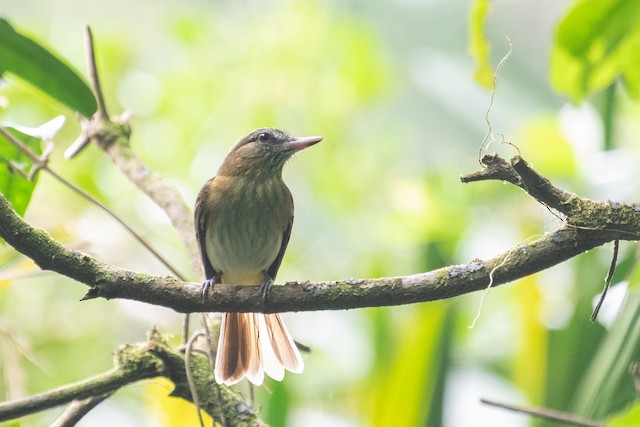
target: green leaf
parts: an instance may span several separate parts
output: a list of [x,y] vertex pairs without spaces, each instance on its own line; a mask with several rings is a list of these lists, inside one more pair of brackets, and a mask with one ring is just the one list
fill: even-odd
[[636,394],[634,384],[628,370],[631,361],[640,358],[640,290],[635,283],[640,277],[638,265],[630,280],[629,291],[624,305],[617,318],[612,325],[608,334],[601,344],[575,396],[575,412],[586,417],[594,419],[600,419],[622,408],[634,400]]
[[16,32],[12,26],[5,20],[0,18],[0,76],[5,72],[9,72],[29,82],[53,98],[86,117],[92,116],[97,109],[97,102],[91,90],[83,80],[72,68],[36,42]]
[[492,88],[493,84],[493,72],[490,61],[490,45],[485,34],[484,29],[489,11],[489,6],[490,0],[474,0],[471,11],[470,18],[469,41],[469,49],[472,56],[476,61],[476,69],[474,73],[474,77],[478,83],[487,88]]
[[636,403],[636,404],[632,406],[610,418],[606,424],[610,427],[637,427],[640,423],[640,403]]
[[[559,25],[556,31],[551,57],[551,82],[556,90],[567,95],[575,102],[579,102],[588,96],[609,86],[622,74],[631,85],[636,85],[640,79],[640,69],[637,65],[640,59],[636,53],[640,45],[640,2],[625,0],[583,0],[576,3]],[[640,89],[636,86],[631,88],[630,93],[637,96]]]
[[601,291],[601,280],[594,280],[594,277],[601,278],[606,267],[598,261],[598,255],[594,250],[576,259],[574,266],[574,282],[583,285],[576,288],[574,296],[574,312],[569,321],[562,329],[553,329],[549,331],[549,338],[547,358],[546,391],[544,406],[573,413],[572,401],[576,393],[576,385],[580,383],[589,367],[605,336],[605,329],[600,325],[588,321],[593,309],[592,302],[594,295]]
[[[18,214],[23,215],[29,203],[37,180],[29,181],[25,176],[33,165],[30,159],[0,135],[0,169],[6,168],[7,173],[0,172],[0,191],[12,204]],[[59,116],[35,129],[15,124],[3,123],[3,128],[38,155],[42,153],[42,140],[50,140],[62,126],[65,120],[64,116]]]
[[631,96],[636,99],[640,99],[640,36],[635,38],[634,43],[626,59],[626,63],[622,69],[624,87]]
[[[27,180],[21,171],[26,173],[31,165],[29,159],[12,146],[0,135],[0,167],[7,170],[0,172],[0,191],[12,204],[16,212],[20,215],[24,215],[34,189],[36,182]],[[23,135],[22,141],[26,143],[33,149],[37,146],[38,150],[41,142],[37,139]],[[10,132],[18,138],[19,132],[15,131]]]

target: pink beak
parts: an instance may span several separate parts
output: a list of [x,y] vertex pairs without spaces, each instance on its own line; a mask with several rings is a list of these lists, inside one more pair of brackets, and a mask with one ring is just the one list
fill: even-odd
[[319,136],[313,136],[309,137],[296,137],[292,140],[287,142],[287,148],[294,151],[299,151],[306,148],[311,146],[323,140],[323,137]]

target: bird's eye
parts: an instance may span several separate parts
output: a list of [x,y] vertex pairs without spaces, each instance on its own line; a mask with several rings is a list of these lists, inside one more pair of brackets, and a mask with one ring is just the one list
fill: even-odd
[[260,133],[257,139],[261,142],[266,142],[270,139],[270,135],[267,133]]

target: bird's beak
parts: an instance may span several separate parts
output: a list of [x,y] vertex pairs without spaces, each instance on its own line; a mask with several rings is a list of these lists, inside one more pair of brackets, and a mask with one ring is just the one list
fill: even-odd
[[294,137],[294,139],[287,142],[286,144],[286,148],[295,152],[299,151],[303,149],[311,146],[323,140],[323,137],[319,136],[312,136],[310,137]]

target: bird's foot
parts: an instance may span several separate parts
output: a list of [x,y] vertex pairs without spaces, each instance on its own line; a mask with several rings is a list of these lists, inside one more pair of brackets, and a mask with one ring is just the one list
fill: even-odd
[[267,300],[270,293],[271,287],[272,286],[274,282],[272,278],[266,275],[265,276],[265,280],[260,287],[260,292],[262,299],[263,306],[264,305],[266,305]]
[[209,290],[213,288],[217,282],[216,277],[214,277],[204,281],[201,286],[201,289],[202,301],[205,302],[207,298]]

